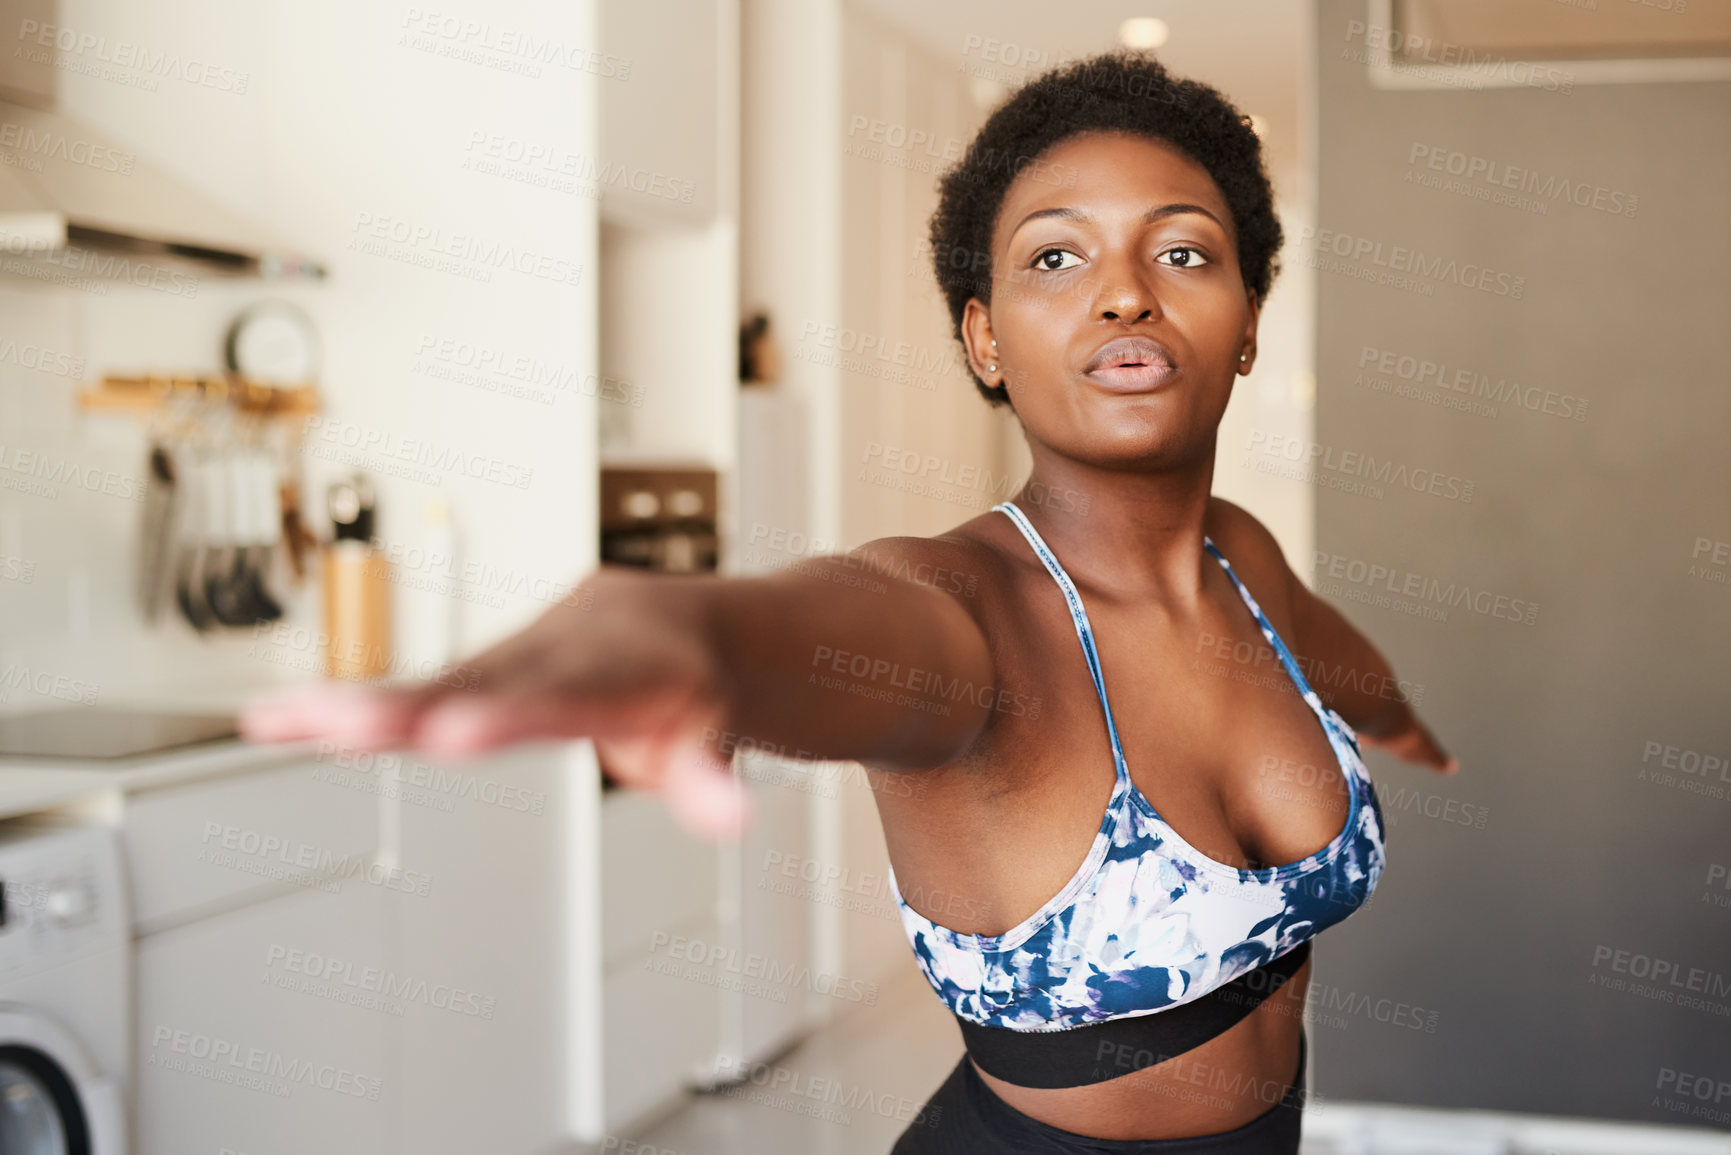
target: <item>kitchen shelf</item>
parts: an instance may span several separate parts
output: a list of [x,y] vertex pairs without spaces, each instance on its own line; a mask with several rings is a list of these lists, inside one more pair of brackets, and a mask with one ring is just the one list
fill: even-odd
[[153,412],[174,401],[195,400],[216,404],[231,404],[243,412],[271,418],[303,417],[322,408],[318,389],[312,385],[284,387],[269,385],[232,374],[208,376],[145,375],[140,377],[108,376],[78,393],[79,408],[90,411]]

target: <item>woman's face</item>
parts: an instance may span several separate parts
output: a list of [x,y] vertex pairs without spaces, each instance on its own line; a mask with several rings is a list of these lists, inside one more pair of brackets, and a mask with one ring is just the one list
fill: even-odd
[[1254,363],[1257,310],[1241,279],[1229,207],[1207,171],[1168,145],[1131,134],[1094,132],[1063,140],[1013,181],[1001,206],[991,244],[993,278],[991,306],[970,299],[962,328],[974,369],[989,386],[1003,381],[1029,440],[1073,460],[1101,466],[1171,468],[1207,459],[1236,375]]

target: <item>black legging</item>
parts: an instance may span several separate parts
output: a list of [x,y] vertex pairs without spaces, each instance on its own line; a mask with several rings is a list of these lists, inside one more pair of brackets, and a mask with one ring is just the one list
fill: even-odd
[[1233,1130],[1202,1136],[1157,1140],[1111,1140],[1091,1138],[1049,1126],[1011,1107],[986,1085],[965,1055],[894,1146],[891,1155],[1296,1155],[1299,1149],[1307,1042],[1301,1030],[1298,1075],[1279,1103],[1253,1120]]

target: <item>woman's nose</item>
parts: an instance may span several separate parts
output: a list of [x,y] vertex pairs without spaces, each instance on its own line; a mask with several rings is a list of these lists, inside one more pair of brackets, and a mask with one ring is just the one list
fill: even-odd
[[1145,307],[1137,311],[1133,300],[1127,299],[1122,302],[1115,301],[1110,304],[1102,305],[1099,316],[1105,320],[1121,320],[1132,323],[1152,319],[1154,309]]
[[1102,270],[1092,307],[1094,314],[1101,320],[1118,320],[1130,323],[1153,319],[1161,315],[1157,296],[1135,269],[1127,267],[1115,267]]

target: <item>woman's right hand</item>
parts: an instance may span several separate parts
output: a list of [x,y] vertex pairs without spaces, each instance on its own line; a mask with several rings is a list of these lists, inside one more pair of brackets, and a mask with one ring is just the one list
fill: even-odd
[[749,797],[714,744],[727,716],[722,673],[701,599],[686,596],[678,581],[605,566],[524,629],[431,682],[383,687],[324,682],[261,695],[246,702],[239,718],[242,737],[262,743],[321,739],[362,749],[411,749],[436,757],[467,757],[524,741],[592,738],[611,775],[628,787],[658,791],[682,826],[714,839],[738,834],[749,814]]

